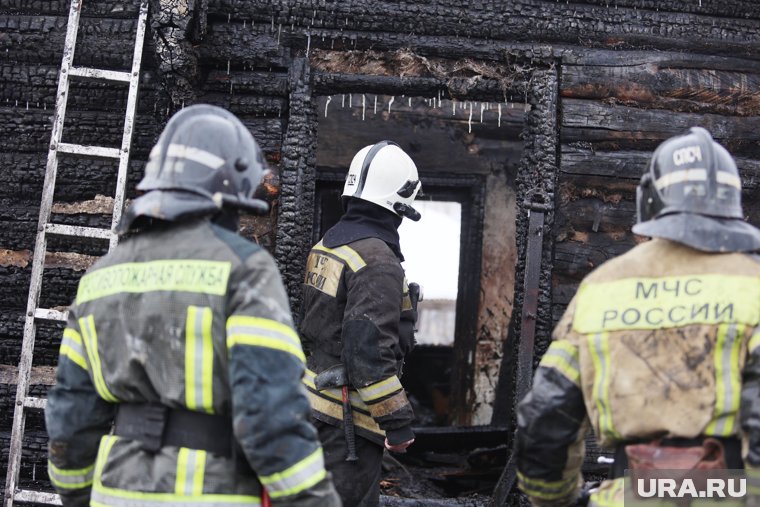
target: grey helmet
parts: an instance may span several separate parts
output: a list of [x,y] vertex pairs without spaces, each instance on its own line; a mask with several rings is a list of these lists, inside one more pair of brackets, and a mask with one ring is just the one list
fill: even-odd
[[126,212],[118,228],[119,233],[127,232],[140,217],[177,221],[193,217],[216,214],[224,210],[244,210],[254,213],[262,213],[268,210],[267,202],[252,197],[266,171],[267,166],[261,150],[248,130],[237,117],[228,111],[212,105],[200,104],[182,109],[170,119],[149,156],[144,177],[136,189],[148,192],[135,200]]
[[668,139],[658,146],[653,155],[647,172],[642,177],[637,190],[637,224],[632,228],[635,234],[669,239],[706,252],[745,252],[760,249],[760,231],[743,220],[741,201],[741,182],[735,162],[727,150],[713,140],[709,132],[701,127],[692,127],[688,133]]

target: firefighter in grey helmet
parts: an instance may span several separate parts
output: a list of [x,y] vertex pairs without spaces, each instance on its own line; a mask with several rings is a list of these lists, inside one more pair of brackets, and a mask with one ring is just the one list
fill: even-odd
[[760,262],[752,253],[760,248],[760,232],[742,219],[741,183],[735,162],[726,149],[714,141],[707,130],[695,127],[685,134],[668,139],[657,148],[637,190],[638,220],[633,232],[654,238],[599,266],[585,278],[554,331],[552,343],[539,364],[531,391],[519,404],[516,452],[519,485],[534,505],[574,505],[581,493],[585,435],[591,427],[600,446],[615,452],[608,479],[587,498],[592,505],[623,506],[623,471],[644,468],[744,468],[756,482],[760,479]]
[[50,390],[46,414],[49,443],[49,475],[65,506],[90,505],[263,505],[305,507],[342,505],[324,466],[323,452],[315,428],[308,422],[309,404],[300,382],[304,372],[304,355],[292,322],[285,290],[271,255],[237,234],[237,218],[240,211],[264,212],[268,206],[252,196],[266,168],[262,153],[249,131],[232,113],[211,105],[196,105],[181,110],[168,123],[150,155],[146,173],[138,188],[145,191],[126,212],[118,230],[133,233],[94,265],[81,279],[63,336],[55,386]]
[[339,493],[345,505],[370,507],[379,505],[381,463],[384,449],[400,451],[412,444],[414,436],[411,426],[414,414],[401,383],[401,364],[413,345],[417,295],[416,284],[408,284],[400,263],[403,259],[397,230],[404,217],[418,221],[421,215],[411,206],[421,186],[416,166],[407,153],[392,141],[382,141],[359,150],[350,164],[342,196],[346,210],[337,224],[330,228],[309,253],[303,287],[303,315],[299,328],[307,354],[307,372],[304,378],[312,408],[312,415],[325,449],[326,467],[333,475]]

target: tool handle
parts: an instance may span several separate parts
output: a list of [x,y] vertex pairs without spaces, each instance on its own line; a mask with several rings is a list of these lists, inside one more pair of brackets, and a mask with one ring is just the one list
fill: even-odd
[[349,399],[348,390],[348,386],[344,385],[342,388],[343,412],[344,420],[344,430],[347,447],[347,454],[346,461],[357,461],[358,457],[356,453],[356,449],[355,434],[352,410]]

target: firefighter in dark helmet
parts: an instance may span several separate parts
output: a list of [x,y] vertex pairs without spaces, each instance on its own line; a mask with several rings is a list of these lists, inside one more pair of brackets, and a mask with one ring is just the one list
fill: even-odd
[[94,265],[81,279],[63,336],[55,386],[50,390],[46,416],[49,444],[49,475],[65,505],[158,506],[249,506],[270,502],[275,506],[340,506],[340,501],[324,467],[323,453],[314,427],[308,422],[309,404],[301,383],[305,357],[293,326],[285,291],[273,259],[266,251],[237,235],[238,211],[263,212],[267,205],[252,197],[266,168],[262,153],[246,127],[230,112],[208,105],[196,105],[180,110],[169,122],[149,157],[145,175],[137,189],[148,192],[136,199],[123,218],[119,232],[134,233]]
[[421,215],[411,206],[421,186],[414,161],[397,145],[389,141],[382,141],[358,151],[351,163],[343,190],[344,215],[312,249],[308,257],[304,284],[303,313],[300,330],[307,354],[307,372],[304,379],[312,406],[312,412],[325,452],[326,465],[346,506],[378,506],[382,450],[401,451],[414,441],[411,425],[413,412],[400,381],[401,367],[405,356],[413,347],[417,294],[414,283],[410,292],[400,263],[403,259],[397,230],[404,216],[418,221]]
[[[573,505],[581,492],[585,434],[592,427],[600,446],[616,451],[608,479],[589,496],[592,506],[623,506],[623,471],[659,468],[745,468],[757,478],[760,462],[760,261],[749,253],[760,249],[760,231],[743,220],[740,179],[733,157],[702,128],[692,128],[688,133],[668,139],[657,148],[637,190],[638,221],[632,231],[653,238],[599,267],[585,278],[554,331],[553,341],[538,366],[532,390],[518,406],[518,431],[516,447],[519,485],[535,505]],[[748,453],[742,454],[742,436]]]

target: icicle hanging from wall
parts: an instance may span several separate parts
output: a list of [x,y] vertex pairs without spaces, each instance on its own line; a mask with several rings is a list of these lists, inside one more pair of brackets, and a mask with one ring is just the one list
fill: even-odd
[[332,99],[332,96],[328,96],[326,100],[325,107],[324,116],[326,119],[327,115],[328,107]]

